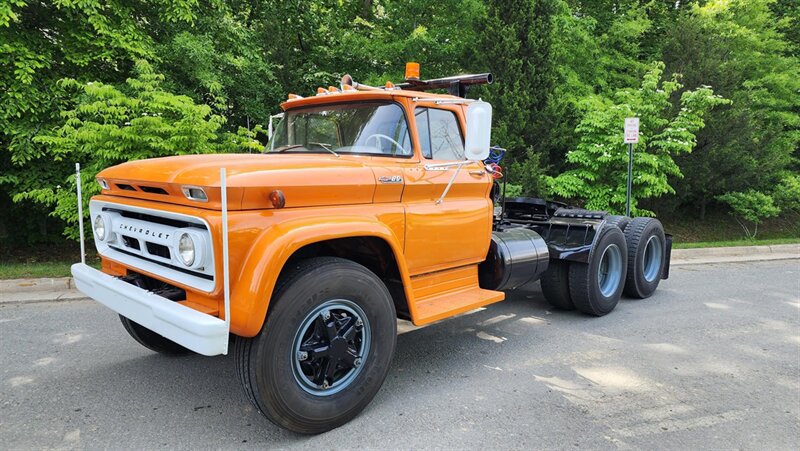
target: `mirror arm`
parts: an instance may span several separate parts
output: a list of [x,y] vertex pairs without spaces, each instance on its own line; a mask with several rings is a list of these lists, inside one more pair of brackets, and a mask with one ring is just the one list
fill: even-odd
[[459,166],[459,167],[465,164],[470,162],[468,159],[463,161],[451,162],[447,163],[427,164],[423,167],[427,170],[444,170],[448,168]]
[[[438,205],[442,203],[445,197],[449,191],[457,176],[463,166],[470,162],[467,160],[461,162],[455,163],[448,163],[445,165],[452,166],[457,166],[456,170],[453,174],[448,184],[443,192],[441,196],[435,203]],[[432,166],[443,166],[441,165],[429,165]],[[427,169],[428,164],[425,168]]]

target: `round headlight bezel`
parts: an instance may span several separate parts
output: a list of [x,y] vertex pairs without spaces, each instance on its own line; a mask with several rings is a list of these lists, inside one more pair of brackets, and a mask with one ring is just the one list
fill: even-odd
[[[185,232],[180,235],[178,242],[178,258],[185,266],[190,267],[194,264],[197,258],[197,245],[191,234]],[[186,258],[186,254],[190,255],[190,258]]]
[[101,215],[97,215],[93,221],[93,230],[97,239],[101,241],[105,241],[107,234],[105,219]]

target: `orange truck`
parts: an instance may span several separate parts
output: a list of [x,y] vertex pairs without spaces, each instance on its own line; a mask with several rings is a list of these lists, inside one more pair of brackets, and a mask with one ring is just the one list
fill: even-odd
[[103,191],[89,202],[89,222],[102,263],[100,271],[80,262],[71,267],[77,289],[117,312],[127,332],[139,343],[157,353],[219,355],[234,352],[236,369],[247,396],[261,413],[278,425],[300,433],[321,433],[353,419],[372,399],[386,378],[395,348],[398,317],[422,326],[505,299],[505,292],[540,280],[545,298],[556,307],[601,316],[613,310],[623,292],[637,298],[649,297],[668,274],[671,240],[655,218],[625,218],[532,198],[501,199],[500,168],[490,156],[491,105],[465,97],[469,85],[492,82],[490,73],[420,81],[417,67],[410,63],[404,83],[373,88],[343,77],[340,88],[321,89],[312,97],[291,96],[281,106],[284,112],[262,154],[190,155],[129,162],[102,171],[96,178]]

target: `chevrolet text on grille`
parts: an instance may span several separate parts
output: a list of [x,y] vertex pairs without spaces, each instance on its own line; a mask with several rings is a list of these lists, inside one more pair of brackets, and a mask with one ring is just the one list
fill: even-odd
[[[126,224],[121,224],[119,229],[129,231],[136,233],[144,234],[145,236],[149,236],[152,232],[148,229],[132,227]],[[159,238],[169,239],[170,235],[168,234],[164,234],[162,231],[157,234],[153,231],[152,236]]]

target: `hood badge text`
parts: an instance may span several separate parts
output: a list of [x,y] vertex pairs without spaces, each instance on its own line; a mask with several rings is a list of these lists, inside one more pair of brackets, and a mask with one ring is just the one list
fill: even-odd
[[391,184],[395,184],[402,183],[403,181],[402,177],[400,176],[381,176],[378,180],[382,183]]

